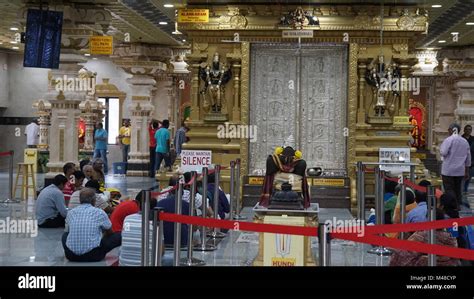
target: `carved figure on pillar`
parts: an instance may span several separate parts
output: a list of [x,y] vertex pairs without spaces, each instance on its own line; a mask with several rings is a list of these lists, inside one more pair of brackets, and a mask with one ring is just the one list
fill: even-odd
[[204,103],[203,106],[207,112],[211,109],[212,113],[226,113],[225,90],[225,86],[230,80],[232,76],[231,70],[225,64],[220,62],[220,58],[219,53],[216,52],[213,57],[212,65],[200,65],[199,74],[200,79],[204,81],[204,87],[200,92],[204,99]]

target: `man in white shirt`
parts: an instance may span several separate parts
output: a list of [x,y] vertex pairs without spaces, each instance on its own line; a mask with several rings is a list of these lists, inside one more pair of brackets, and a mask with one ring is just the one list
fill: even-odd
[[25,134],[27,137],[27,147],[30,148],[36,148],[39,143],[39,135],[40,131],[39,130],[38,122],[37,120],[33,120],[30,124],[26,126],[24,135]]

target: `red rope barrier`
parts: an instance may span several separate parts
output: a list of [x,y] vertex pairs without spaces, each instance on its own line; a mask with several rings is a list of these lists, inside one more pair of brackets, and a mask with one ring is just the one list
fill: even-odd
[[[474,251],[466,249],[449,247],[440,245],[432,245],[424,243],[412,241],[402,240],[378,236],[375,234],[390,232],[401,232],[434,229],[451,227],[455,224],[461,226],[474,224],[474,217],[467,217],[465,218],[460,218],[418,223],[369,226],[364,226],[364,235],[359,237],[360,232],[347,233],[335,232],[330,233],[332,238],[352,241],[400,249],[464,259],[469,260],[474,260]],[[201,217],[174,214],[161,212],[159,218],[164,221],[177,222],[199,226],[214,227],[233,230],[239,230],[257,232],[287,234],[315,237],[318,235],[316,228],[312,227],[290,226],[282,225],[222,220],[209,218],[205,219]],[[355,231],[349,227],[343,229],[349,231]]]
[[7,152],[0,152],[0,157],[3,156],[11,156],[15,153],[13,151],[9,151]]

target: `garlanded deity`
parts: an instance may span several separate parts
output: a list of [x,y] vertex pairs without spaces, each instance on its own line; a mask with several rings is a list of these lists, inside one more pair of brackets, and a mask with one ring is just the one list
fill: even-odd
[[272,155],[268,155],[266,166],[266,174],[264,179],[263,192],[260,199],[259,205],[272,209],[304,209],[310,207],[310,202],[309,189],[306,177],[306,162],[302,158],[302,153],[289,146],[284,147],[277,147]]
[[213,57],[213,61],[211,65],[205,65],[200,67],[199,74],[200,78],[204,81],[204,87],[201,93],[204,97],[204,109],[211,107],[213,113],[220,113],[225,105],[225,90],[224,86],[230,81],[232,74],[230,69],[224,64],[220,62],[219,53],[216,52]]

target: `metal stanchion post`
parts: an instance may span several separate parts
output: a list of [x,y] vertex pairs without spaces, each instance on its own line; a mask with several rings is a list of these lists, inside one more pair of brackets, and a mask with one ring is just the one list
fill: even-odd
[[[180,265],[187,266],[201,266],[206,265],[204,261],[193,257],[193,225],[189,223],[188,228],[188,249],[187,258],[181,259]],[[189,208],[189,216],[194,216],[195,206],[196,186],[196,182],[197,174],[194,170],[191,174],[193,181],[191,188],[191,194]]]
[[247,219],[247,217],[240,214],[241,213],[242,205],[242,199],[240,195],[240,190],[241,186],[240,182],[241,178],[241,173],[240,169],[241,165],[241,161],[239,157],[237,160],[236,158],[236,176],[235,174],[236,180],[235,193],[236,209],[235,214],[233,218],[235,220],[242,220]]
[[[427,187],[427,191],[428,221],[435,221],[436,219],[436,202],[434,186],[429,186]],[[429,243],[430,245],[436,244],[436,240],[435,229],[432,229],[428,231],[428,235]],[[436,266],[436,255],[432,254],[428,254],[428,266]]]
[[[218,211],[219,205],[219,196],[220,192],[219,188],[220,178],[220,171],[221,167],[220,165],[216,165],[214,174],[215,176],[214,190],[213,197],[213,201],[214,219],[219,219]],[[226,234],[219,231],[219,228],[215,227],[214,227],[213,231],[209,233],[208,232],[208,236],[212,238],[212,239],[223,238],[227,235]]]
[[357,162],[357,193],[359,209],[358,210],[358,219],[361,220],[365,221],[365,190],[365,176],[364,167],[363,163],[361,161]]
[[[180,259],[181,243],[181,223],[175,221],[174,226],[174,254],[173,265],[175,266],[179,266]],[[181,176],[179,180],[177,192],[177,194],[175,197],[175,214],[181,215],[182,205],[182,197],[184,181],[184,178]]]
[[149,266],[149,215],[150,211],[149,209],[150,195],[150,191],[142,190],[141,212],[142,220],[142,235],[141,262],[141,266]]
[[415,165],[410,165],[410,181],[414,183],[415,183]]
[[[375,171],[375,199],[376,221],[376,225],[380,225],[384,223],[384,203],[383,199],[384,195],[384,178],[385,172],[379,169],[381,168],[376,166]],[[386,248],[382,246],[378,246],[369,250],[368,253],[380,255],[389,255],[393,253]]]
[[328,229],[329,224],[324,223],[320,223],[318,227],[319,250],[319,265],[322,266],[330,266],[330,254],[329,227]]
[[[162,266],[162,254],[164,249],[163,230],[163,222],[160,218],[160,213],[164,211],[164,209],[160,207],[161,208],[155,208],[153,212],[154,212],[154,243],[153,248],[154,248],[152,257],[153,261],[152,265],[155,266]],[[157,222],[158,222],[158,226],[155,226]]]
[[156,209],[154,209],[151,211],[153,216],[152,217],[152,247],[151,252],[152,250],[151,259],[151,265],[154,266],[156,265],[156,258],[157,254],[156,253],[158,249],[157,246],[157,235],[158,231],[157,220],[157,213],[158,213]]
[[[403,182],[400,186],[401,186],[400,195],[400,216],[401,224],[405,224],[406,220],[406,186]],[[405,239],[405,232],[400,232],[400,239],[403,240]]]
[[6,200],[1,201],[1,203],[6,203],[4,204],[11,203],[15,203],[22,202],[19,200],[15,200],[14,197],[13,177],[14,159],[14,151],[10,151],[9,168],[9,180],[8,184],[9,192],[8,190],[9,198],[8,196]]
[[[203,166],[202,171],[202,196],[203,200],[202,205],[202,215],[203,219],[207,219],[207,211],[208,207],[207,196],[208,172],[208,168]],[[207,227],[205,226],[201,226],[200,229],[200,235],[201,239],[200,244],[196,245],[194,248],[195,250],[206,251],[212,251],[216,249],[216,247],[215,246],[211,244],[207,244]]]
[[230,208],[229,216],[230,214],[230,219],[233,219],[235,212],[234,214],[235,195],[235,161],[231,161],[230,164]]

